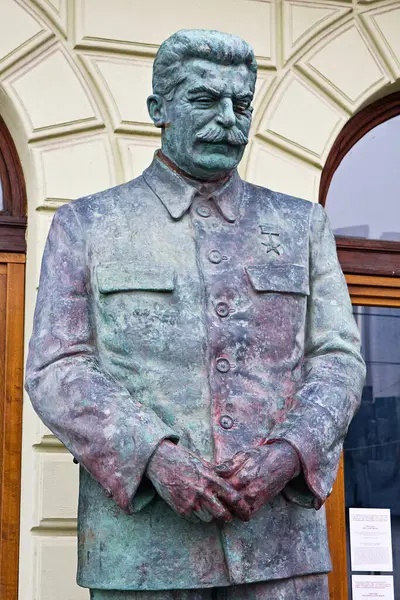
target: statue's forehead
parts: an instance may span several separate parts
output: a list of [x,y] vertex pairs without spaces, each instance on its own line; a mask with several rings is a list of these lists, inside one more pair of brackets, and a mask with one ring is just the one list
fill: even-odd
[[243,94],[245,92],[253,93],[253,87],[254,77],[246,65],[223,65],[202,59],[192,59],[184,62],[184,67],[187,77],[186,82],[188,86],[205,85],[222,92],[231,92]]

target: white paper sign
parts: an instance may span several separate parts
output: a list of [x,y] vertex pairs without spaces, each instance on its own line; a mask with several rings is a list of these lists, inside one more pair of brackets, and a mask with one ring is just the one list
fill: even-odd
[[382,576],[354,575],[352,577],[352,596],[353,600],[377,599],[384,600],[395,600],[394,591],[393,576],[386,575]]
[[369,509],[349,508],[350,534],[350,543],[352,571],[379,571],[388,572],[393,571],[392,551],[390,509]]

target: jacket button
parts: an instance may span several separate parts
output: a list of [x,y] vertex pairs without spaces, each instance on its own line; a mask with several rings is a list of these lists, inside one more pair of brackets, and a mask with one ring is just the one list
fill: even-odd
[[112,498],[112,492],[110,490],[106,489],[105,490],[105,496],[108,498]]
[[220,423],[221,427],[227,430],[231,429],[232,428],[234,423],[233,419],[229,416],[228,415],[224,415],[220,417]]
[[231,368],[230,365],[229,361],[225,358],[218,358],[216,361],[216,367],[219,372],[224,373],[228,372],[230,369]]
[[196,208],[196,210],[197,214],[202,217],[205,218],[206,218],[210,217],[211,213],[211,209],[207,206],[205,205],[201,205]]
[[217,315],[221,317],[225,317],[229,315],[229,307],[227,303],[223,302],[219,302],[216,306],[215,308]]
[[221,253],[217,250],[211,250],[208,255],[208,258],[211,263],[218,264],[221,262],[223,257],[222,257]]

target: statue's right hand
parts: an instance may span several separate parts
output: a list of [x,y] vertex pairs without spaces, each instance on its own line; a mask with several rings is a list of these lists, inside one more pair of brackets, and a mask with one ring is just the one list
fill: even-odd
[[211,466],[184,447],[165,440],[158,447],[147,466],[147,475],[153,484],[159,495],[181,516],[193,522],[203,521],[208,522],[214,519],[225,522],[230,522],[235,515],[245,522],[250,519],[250,508],[240,494],[227,482],[215,474]]

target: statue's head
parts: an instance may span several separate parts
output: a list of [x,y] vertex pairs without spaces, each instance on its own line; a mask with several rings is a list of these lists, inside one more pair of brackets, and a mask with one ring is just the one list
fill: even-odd
[[215,31],[201,30],[181,30],[170,37],[161,45],[154,62],[153,75],[153,94],[148,99],[148,109],[154,124],[162,129],[162,147],[164,154],[180,168],[191,176],[204,180],[212,180],[224,176],[236,167],[241,160],[248,138],[252,113],[251,102],[253,98],[257,72],[257,65],[252,47],[239,37]]

